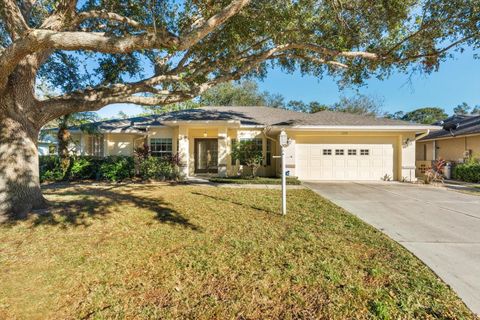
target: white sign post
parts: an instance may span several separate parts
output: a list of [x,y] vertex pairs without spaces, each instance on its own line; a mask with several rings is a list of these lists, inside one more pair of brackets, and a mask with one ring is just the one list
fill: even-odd
[[288,138],[286,133],[283,129],[280,134],[281,157],[282,183],[282,215],[286,215],[286,168],[285,153],[285,149],[288,145]]

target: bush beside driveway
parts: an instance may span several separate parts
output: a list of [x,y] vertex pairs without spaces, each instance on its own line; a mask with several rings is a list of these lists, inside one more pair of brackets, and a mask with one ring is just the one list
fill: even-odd
[[41,215],[34,214],[27,221],[10,221],[0,227],[0,318],[190,318],[201,319],[222,318],[276,319],[293,318],[474,318],[461,301],[432,271],[406,250],[357,218],[308,190],[289,190],[288,215],[280,216],[280,191],[152,184],[124,185],[52,185],[44,186],[44,193],[53,206]]

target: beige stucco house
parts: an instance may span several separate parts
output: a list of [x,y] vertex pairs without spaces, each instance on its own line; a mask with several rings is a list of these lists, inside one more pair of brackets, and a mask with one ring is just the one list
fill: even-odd
[[196,109],[177,111],[154,116],[104,121],[95,124],[99,134],[88,135],[72,127],[72,134],[78,145],[79,154],[98,156],[121,155],[132,155],[135,148],[141,147],[145,144],[149,145],[152,155],[158,156],[169,155],[178,153],[181,159],[181,171],[187,176],[209,173],[225,176],[237,175],[242,170],[242,166],[231,158],[230,152],[235,141],[252,140],[256,143],[264,156],[263,165],[258,171],[258,175],[273,176],[280,174],[280,159],[273,157],[280,154],[278,139],[281,130],[285,130],[291,142],[286,149],[286,167],[290,176],[295,176],[305,180],[379,180],[383,177],[388,176],[395,180],[415,180],[416,137],[426,133],[435,127],[394,120],[327,111],[310,114],[265,107],[205,107]]
[[442,126],[442,130],[433,131],[426,136],[420,139],[417,143],[416,153],[417,163],[417,174],[422,174],[430,167],[433,160],[443,159],[450,162],[459,163],[472,156],[476,156],[480,157],[480,115],[456,115],[434,124]]

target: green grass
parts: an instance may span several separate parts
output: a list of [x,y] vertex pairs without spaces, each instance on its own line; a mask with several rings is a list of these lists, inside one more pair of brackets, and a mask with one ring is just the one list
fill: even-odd
[[370,318],[393,319],[466,319],[474,317],[455,294],[424,265],[402,247],[348,213],[306,189],[289,191],[288,216],[280,216],[280,190],[232,189],[193,186],[145,185],[66,186],[50,185],[43,191],[54,206],[42,216],[33,216],[27,221],[11,222],[0,227],[0,319],[29,318],[84,319],[171,319],[289,319],[298,318],[319,319]]
[[[277,185],[281,185],[281,178],[269,177],[225,177],[227,178],[221,177],[213,177],[208,180],[211,182],[219,183],[234,184],[260,184]],[[288,185],[299,185],[302,183],[295,177],[287,177],[286,181]]]

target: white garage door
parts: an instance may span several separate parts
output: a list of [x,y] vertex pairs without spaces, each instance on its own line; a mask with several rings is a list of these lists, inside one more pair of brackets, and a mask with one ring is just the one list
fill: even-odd
[[307,180],[379,180],[386,175],[393,177],[393,144],[297,144],[295,153],[296,155],[296,174],[300,179]]

